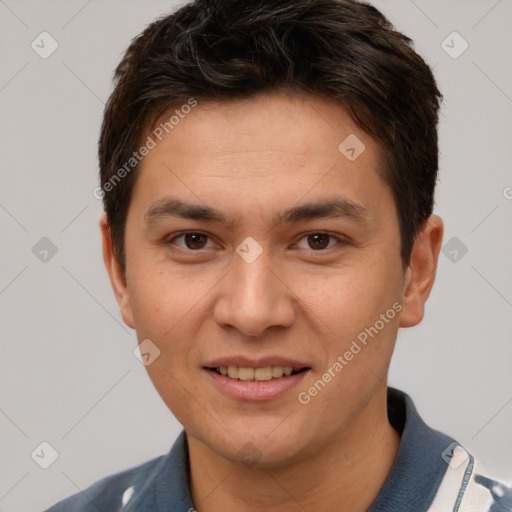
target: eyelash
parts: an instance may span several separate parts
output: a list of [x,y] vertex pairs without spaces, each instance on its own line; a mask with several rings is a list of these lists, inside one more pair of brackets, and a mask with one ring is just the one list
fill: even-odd
[[[347,242],[340,238],[325,232],[319,231],[313,231],[302,236],[297,243],[310,236],[315,235],[325,235],[332,239],[336,240],[337,243],[333,246],[320,249],[313,249],[309,248],[310,251],[315,252],[324,252],[335,247],[339,245],[343,245]],[[204,236],[210,241],[213,241],[209,236],[201,232],[197,231],[184,231],[174,235],[169,239],[164,242],[166,246],[172,245],[176,239],[192,234]],[[205,248],[198,249],[196,250],[185,247],[177,246],[182,250],[189,252],[199,252],[205,249]]]

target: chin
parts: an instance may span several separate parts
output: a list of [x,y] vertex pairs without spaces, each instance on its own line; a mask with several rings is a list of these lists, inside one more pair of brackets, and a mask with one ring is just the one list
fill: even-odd
[[308,450],[307,445],[307,439],[304,434],[307,430],[305,424],[300,429],[298,425],[284,425],[287,420],[282,418],[273,418],[274,421],[261,421],[251,425],[247,425],[247,417],[244,424],[240,424],[239,428],[230,428],[227,432],[223,432],[222,438],[206,439],[202,436],[198,437],[213,451],[232,462],[241,464],[249,468],[262,469],[270,469],[296,462],[305,455]]

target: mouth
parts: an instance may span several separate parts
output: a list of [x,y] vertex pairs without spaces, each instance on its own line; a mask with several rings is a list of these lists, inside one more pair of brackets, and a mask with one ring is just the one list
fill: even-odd
[[231,399],[247,402],[260,402],[287,396],[288,392],[299,385],[312,368],[299,363],[286,360],[261,360],[257,362],[240,358],[238,362],[244,366],[235,365],[234,357],[229,360],[213,362],[203,368],[215,389]]
[[235,366],[206,367],[206,369],[217,374],[233,380],[248,381],[269,381],[298,374],[310,370],[309,367],[273,366],[258,367],[256,368],[251,367]]

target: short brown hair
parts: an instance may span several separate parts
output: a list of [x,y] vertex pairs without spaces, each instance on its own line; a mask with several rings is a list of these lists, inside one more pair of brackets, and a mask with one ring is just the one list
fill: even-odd
[[196,0],[149,25],[130,45],[115,72],[115,87],[107,103],[99,143],[100,178],[105,209],[117,258],[124,271],[124,233],[131,192],[137,176],[137,167],[110,186],[106,187],[139,146],[149,119],[157,118],[173,105],[186,103],[192,98],[217,100],[248,97],[281,89],[319,95],[339,101],[347,110],[357,125],[378,142],[384,157],[380,171],[384,180],[391,188],[398,211],[401,237],[401,255],[404,266],[408,264],[415,237],[432,212],[438,168],[437,122],[441,96],[430,68],[413,49],[411,40],[395,30],[386,18],[373,6],[353,0]]

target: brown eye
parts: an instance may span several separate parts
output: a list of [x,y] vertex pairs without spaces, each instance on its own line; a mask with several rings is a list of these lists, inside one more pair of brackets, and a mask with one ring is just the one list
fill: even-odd
[[208,236],[198,232],[187,232],[176,235],[164,243],[169,246],[177,246],[183,249],[194,250],[199,250],[204,248],[208,248],[208,242],[212,242]]
[[208,237],[202,234],[198,233],[188,233],[183,235],[186,246],[190,249],[202,249],[206,245]]
[[337,246],[340,248],[345,244],[343,240],[336,236],[327,233],[321,232],[315,232],[308,235],[304,235],[302,239],[298,242],[296,246],[297,248],[311,251],[322,252],[323,250],[330,249]]
[[328,246],[330,237],[329,235],[321,233],[315,233],[307,237],[309,247],[315,250],[324,249]]

